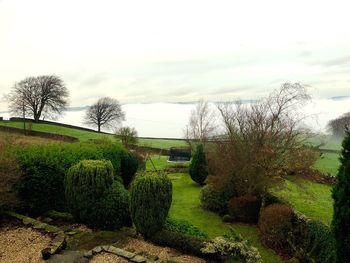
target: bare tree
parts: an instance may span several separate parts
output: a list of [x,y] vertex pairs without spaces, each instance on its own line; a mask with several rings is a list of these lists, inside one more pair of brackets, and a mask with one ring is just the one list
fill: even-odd
[[121,140],[123,145],[127,148],[132,144],[137,144],[138,140],[138,135],[136,129],[132,127],[120,127],[116,132],[116,137],[120,139]]
[[54,119],[64,111],[68,104],[68,99],[69,93],[63,82],[59,77],[52,75],[43,75],[45,76],[31,77],[26,78],[18,83],[15,83],[11,92],[8,96],[9,106],[10,112],[13,114],[23,114],[24,111],[29,116],[33,117],[36,123],[43,116],[49,118]]
[[[245,104],[238,102],[231,102],[218,104],[218,108],[226,131],[225,135],[216,141],[212,164],[211,171],[220,176],[220,179],[216,178],[216,181],[221,183],[221,187],[230,187],[229,191],[234,191],[236,195],[242,195],[247,194],[260,195],[266,192],[269,187],[280,179],[285,174],[292,170],[299,168],[294,166],[295,161],[291,161],[292,155],[294,159],[297,156],[304,156],[309,153],[304,150],[303,140],[306,138],[305,134],[306,130],[301,125],[305,115],[300,111],[301,107],[311,99],[306,88],[298,83],[284,83],[281,88],[271,93],[268,97],[251,104]],[[314,153],[310,152],[311,160],[314,158]]]
[[350,112],[348,112],[335,119],[329,121],[327,127],[329,131],[334,135],[332,136],[340,137],[342,137],[341,138],[345,136],[345,132],[347,127],[350,127]]
[[205,144],[211,136],[212,136],[216,126],[215,123],[215,113],[208,102],[201,99],[197,104],[195,109],[192,110],[191,113],[188,125],[186,127],[184,132],[186,141],[191,145],[191,141],[197,141],[203,144]]
[[101,130],[101,126],[104,126],[108,128],[112,128],[125,119],[125,115],[121,108],[121,106],[117,100],[109,97],[105,97],[99,99],[96,103],[90,106],[87,110],[85,117],[84,123],[91,126],[97,126],[99,133]]

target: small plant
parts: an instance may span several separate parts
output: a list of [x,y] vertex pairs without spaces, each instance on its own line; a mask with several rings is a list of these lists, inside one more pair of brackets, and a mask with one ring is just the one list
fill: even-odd
[[286,250],[288,246],[288,241],[290,234],[292,230],[292,222],[293,212],[291,208],[287,205],[283,204],[272,204],[262,210],[259,220],[259,228],[261,232],[263,241],[268,245],[276,249],[282,249]]
[[237,221],[249,223],[257,223],[259,215],[261,204],[261,200],[259,200],[256,196],[248,195],[244,195],[246,196],[235,197],[231,198],[228,204],[228,206],[229,214]]
[[241,236],[236,234],[232,228],[231,230],[231,234],[227,236],[222,236],[214,238],[212,241],[203,243],[205,244],[201,251],[206,254],[212,254],[217,255],[221,258],[223,262],[234,262],[257,263],[261,263],[263,262],[259,252],[257,248],[253,247],[249,244],[247,240],[243,240]]
[[134,145],[137,144],[138,140],[138,135],[136,129],[132,127],[120,127],[116,132],[116,138],[120,139],[125,148],[129,148],[130,145]]
[[73,166],[69,170],[65,178],[65,193],[69,208],[75,219],[92,227],[106,229],[118,229],[124,226],[131,226],[131,221],[128,207],[129,205],[129,195],[121,183],[114,181],[113,168],[111,161],[88,160],[84,160]]
[[202,185],[206,179],[208,175],[208,167],[203,145],[199,144],[198,146],[197,144],[196,150],[192,158],[192,160],[189,168],[189,172],[192,179],[194,181],[197,183]]
[[138,232],[142,234],[146,238],[150,238],[155,233],[163,228],[172,202],[172,184],[169,178],[165,174],[145,173],[137,176],[133,182],[131,188],[131,201],[130,206],[132,218]]
[[180,233],[192,236],[194,236],[202,238],[207,238],[208,236],[207,234],[198,228],[193,225],[189,222],[185,220],[174,219],[172,218],[167,218],[166,222],[164,226],[164,229],[169,231],[174,232]]
[[338,171],[337,178],[337,183],[334,187],[332,192],[332,196],[334,200],[333,210],[334,208],[333,219],[332,224],[336,240],[336,246],[337,262],[342,262],[342,260],[350,258],[350,226],[349,222],[350,214],[350,204],[349,200],[350,192],[350,131],[346,130],[346,135],[342,143],[342,148],[340,160],[341,164]]

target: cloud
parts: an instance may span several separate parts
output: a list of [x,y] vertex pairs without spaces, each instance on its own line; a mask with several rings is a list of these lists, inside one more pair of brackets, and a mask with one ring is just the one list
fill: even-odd
[[326,67],[339,66],[350,66],[350,56],[342,56],[344,57],[339,57],[331,59],[324,60],[320,60],[312,62],[313,65],[318,65]]

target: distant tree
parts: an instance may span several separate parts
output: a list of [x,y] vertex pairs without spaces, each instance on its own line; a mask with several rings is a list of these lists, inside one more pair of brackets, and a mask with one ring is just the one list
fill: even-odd
[[138,135],[136,129],[132,127],[122,127],[116,130],[116,137],[120,139],[121,140],[123,145],[127,148],[132,144],[137,144],[138,140]]
[[189,173],[193,181],[197,183],[202,185],[207,177],[208,175],[208,169],[206,157],[204,150],[204,148],[202,144],[198,144],[195,152],[193,155],[191,163],[189,169]]
[[344,259],[350,259],[350,220],[349,222],[350,214],[350,203],[349,199],[350,193],[350,131],[346,130],[346,135],[342,143],[342,150],[340,160],[341,164],[337,176],[337,183],[334,187],[332,192],[332,196],[334,200],[333,209],[334,209],[333,218],[332,224],[336,240],[336,246],[337,262],[344,262]]
[[15,83],[10,94],[8,95],[9,107],[11,114],[18,114],[22,115],[25,110],[26,115],[33,117],[36,123],[42,116],[54,119],[66,109],[68,102],[69,93],[61,78],[53,75],[43,75],[45,76],[29,77],[24,79],[18,83]]
[[101,130],[101,126],[104,126],[110,128],[115,126],[119,123],[125,119],[125,115],[121,108],[121,106],[117,100],[109,97],[105,97],[99,99],[96,103],[90,106],[87,110],[85,117],[84,123],[91,126],[97,126],[99,133]]
[[205,144],[210,137],[212,136],[214,131],[216,127],[215,122],[215,112],[211,109],[210,105],[207,101],[201,100],[197,104],[195,109],[192,109],[188,125],[186,127],[184,132],[186,141],[192,146],[191,143],[193,140]]
[[329,121],[327,127],[328,129],[334,136],[339,137],[344,137],[345,133],[346,127],[350,127],[350,112],[348,112],[335,119]]

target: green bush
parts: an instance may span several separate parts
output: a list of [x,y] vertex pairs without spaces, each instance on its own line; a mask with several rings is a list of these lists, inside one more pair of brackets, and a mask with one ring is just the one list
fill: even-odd
[[65,178],[65,194],[67,202],[71,212],[76,220],[95,228],[110,229],[118,229],[122,227],[131,225],[129,210],[129,195],[121,183],[114,181],[113,172],[113,167],[111,161],[93,160],[84,160],[73,166],[69,169]]
[[292,227],[293,212],[291,208],[287,205],[281,204],[273,204],[261,210],[259,221],[259,227],[264,243],[270,247],[288,252],[290,250],[288,241],[290,238],[293,226]]
[[174,219],[172,218],[167,218],[166,222],[164,226],[164,230],[180,233],[187,235],[194,236],[202,238],[207,238],[208,236],[207,234],[198,228],[193,225],[189,222],[185,220]]
[[133,179],[139,167],[139,161],[138,159],[133,153],[125,151],[122,156],[121,163],[121,174],[123,181],[124,186],[127,187],[129,186]]
[[258,221],[259,214],[261,205],[261,200],[259,199],[255,196],[247,195],[243,195],[245,196],[235,197],[231,198],[228,204],[228,209],[229,213],[235,220],[236,221],[248,223],[257,223]]
[[227,214],[222,217],[222,221],[228,223],[233,223],[235,220],[235,218],[228,214]]
[[189,173],[193,181],[199,184],[203,184],[206,179],[208,175],[208,167],[206,158],[203,145],[199,144],[200,145],[197,145],[195,153],[193,154],[191,163],[189,169]]
[[213,186],[209,184],[201,188],[200,199],[202,207],[213,212],[223,215],[227,213],[227,205],[230,198],[228,197],[224,191],[221,191],[217,189]]
[[186,235],[182,233],[165,230],[161,230],[152,235],[150,239],[152,242],[161,246],[165,246],[174,248],[182,252],[192,254],[201,257],[209,259],[213,259],[212,255],[205,255],[201,250],[205,246],[204,242],[209,240],[193,236]]
[[340,160],[341,164],[338,171],[337,178],[337,183],[334,187],[332,192],[332,196],[334,200],[333,209],[334,209],[332,225],[334,232],[336,240],[336,246],[337,262],[342,262],[342,260],[350,258],[350,225],[349,221],[350,215],[350,204],[349,200],[350,192],[350,131],[346,130],[346,135],[342,143],[342,148]]
[[169,178],[164,174],[144,173],[146,174],[141,174],[136,177],[132,184],[131,191],[131,201],[130,206],[132,218],[138,232],[147,238],[151,237],[155,233],[163,228],[172,202],[172,184]]
[[305,231],[303,235],[302,234],[303,242],[299,245],[301,252],[300,259],[304,262],[327,263],[331,263],[335,262],[336,255],[335,252],[335,240],[332,232],[330,228],[321,222],[313,220],[309,220],[305,225]]
[[59,143],[44,145],[34,145],[22,146],[16,150],[16,158],[22,173],[22,177],[19,183],[19,194],[27,210],[35,214],[39,214],[49,210],[66,211],[66,204],[64,196],[64,188],[63,181],[67,170],[73,165],[84,159],[95,160],[99,160],[103,159],[111,161],[113,165],[115,178],[120,181],[121,158],[124,148],[117,144],[105,142],[101,143],[92,142],[88,143],[74,143],[70,144],[64,143]]

